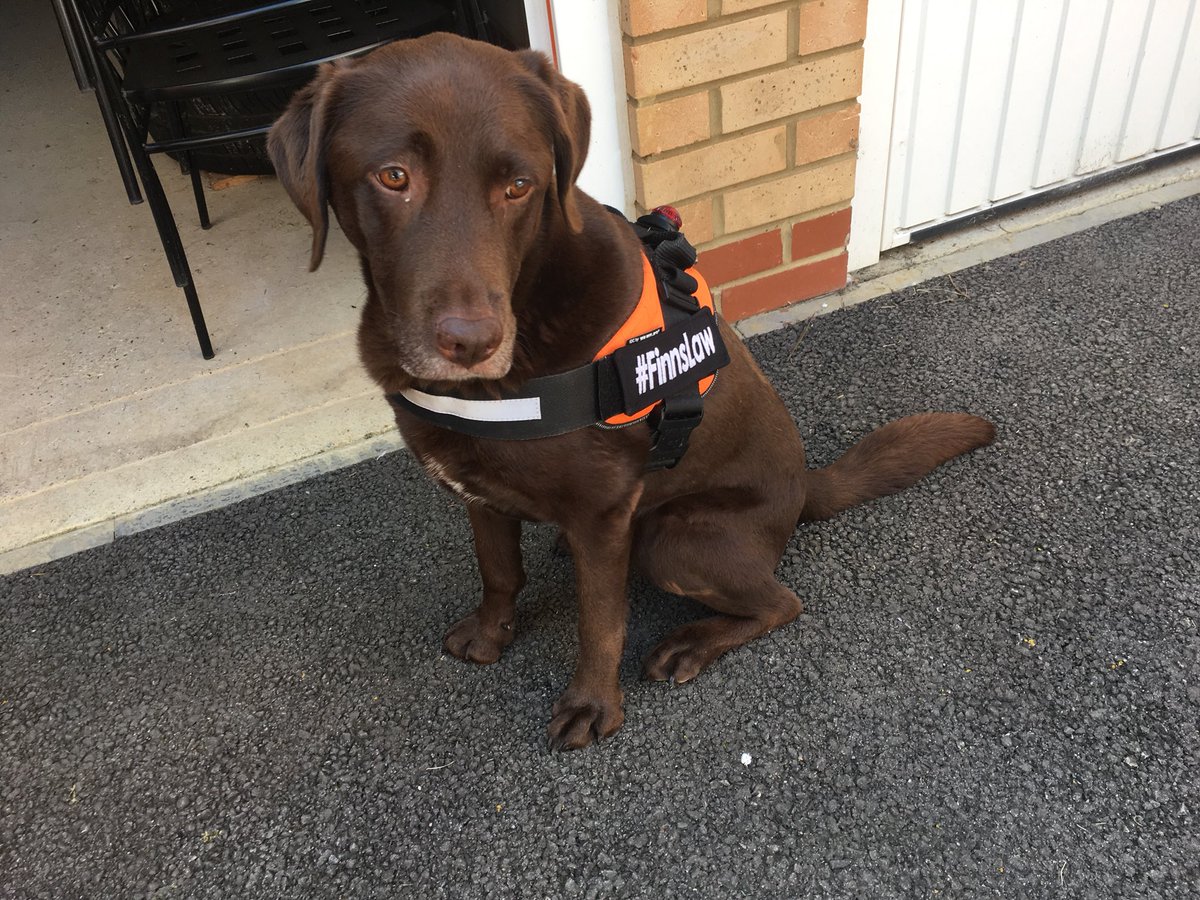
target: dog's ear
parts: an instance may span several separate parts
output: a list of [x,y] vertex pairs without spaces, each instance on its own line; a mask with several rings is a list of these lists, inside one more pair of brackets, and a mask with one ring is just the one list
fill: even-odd
[[556,188],[559,202],[569,227],[576,232],[583,230],[575,195],[575,183],[586,159],[590,137],[590,107],[582,89],[559,73],[546,55],[538,51],[526,50],[516,54],[522,64],[548,87],[554,111],[554,147]]
[[325,149],[328,113],[338,76],[345,64],[334,62],[320,66],[313,80],[294,95],[285,111],[271,128],[267,142],[268,152],[279,179],[293,201],[310,223],[313,232],[310,271],[316,270],[322,260],[328,228],[329,183],[325,162]]

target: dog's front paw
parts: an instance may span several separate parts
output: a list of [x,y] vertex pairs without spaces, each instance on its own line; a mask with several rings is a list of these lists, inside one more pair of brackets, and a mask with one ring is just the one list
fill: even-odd
[[564,750],[581,749],[610,736],[622,726],[624,719],[622,704],[623,696],[619,688],[607,696],[572,687],[567,688],[552,709],[552,719],[547,729],[549,745],[552,750]]
[[499,659],[504,648],[512,642],[514,635],[512,622],[490,624],[483,622],[477,610],[454,625],[445,636],[444,645],[446,652],[458,658],[481,664],[494,663]]

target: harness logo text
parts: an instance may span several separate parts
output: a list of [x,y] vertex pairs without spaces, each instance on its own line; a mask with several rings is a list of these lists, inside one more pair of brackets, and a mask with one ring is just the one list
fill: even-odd
[[635,363],[635,383],[639,395],[644,395],[678,378],[699,365],[716,353],[716,341],[712,324],[693,335],[684,335],[679,344],[663,351],[653,348],[637,355]]

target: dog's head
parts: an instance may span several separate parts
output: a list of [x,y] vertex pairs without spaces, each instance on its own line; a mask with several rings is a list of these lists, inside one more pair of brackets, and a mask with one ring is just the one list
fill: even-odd
[[390,44],[360,59],[324,65],[273,126],[267,145],[280,180],[313,228],[311,269],[322,261],[331,205],[343,230],[359,252],[374,299],[382,306],[383,337],[393,343],[398,367],[423,381],[503,378],[512,365],[516,326],[512,297],[524,262],[550,217],[577,231],[581,228],[574,184],[587,152],[591,114],[581,89],[558,74],[544,55],[533,51],[512,52],[449,35],[440,34]]

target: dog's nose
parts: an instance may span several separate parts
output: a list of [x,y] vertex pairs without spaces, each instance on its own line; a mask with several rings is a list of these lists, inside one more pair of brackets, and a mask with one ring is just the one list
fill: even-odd
[[436,343],[439,353],[449,361],[468,368],[491,357],[496,351],[502,339],[502,332],[499,320],[494,317],[471,319],[448,316],[438,320],[436,327]]

